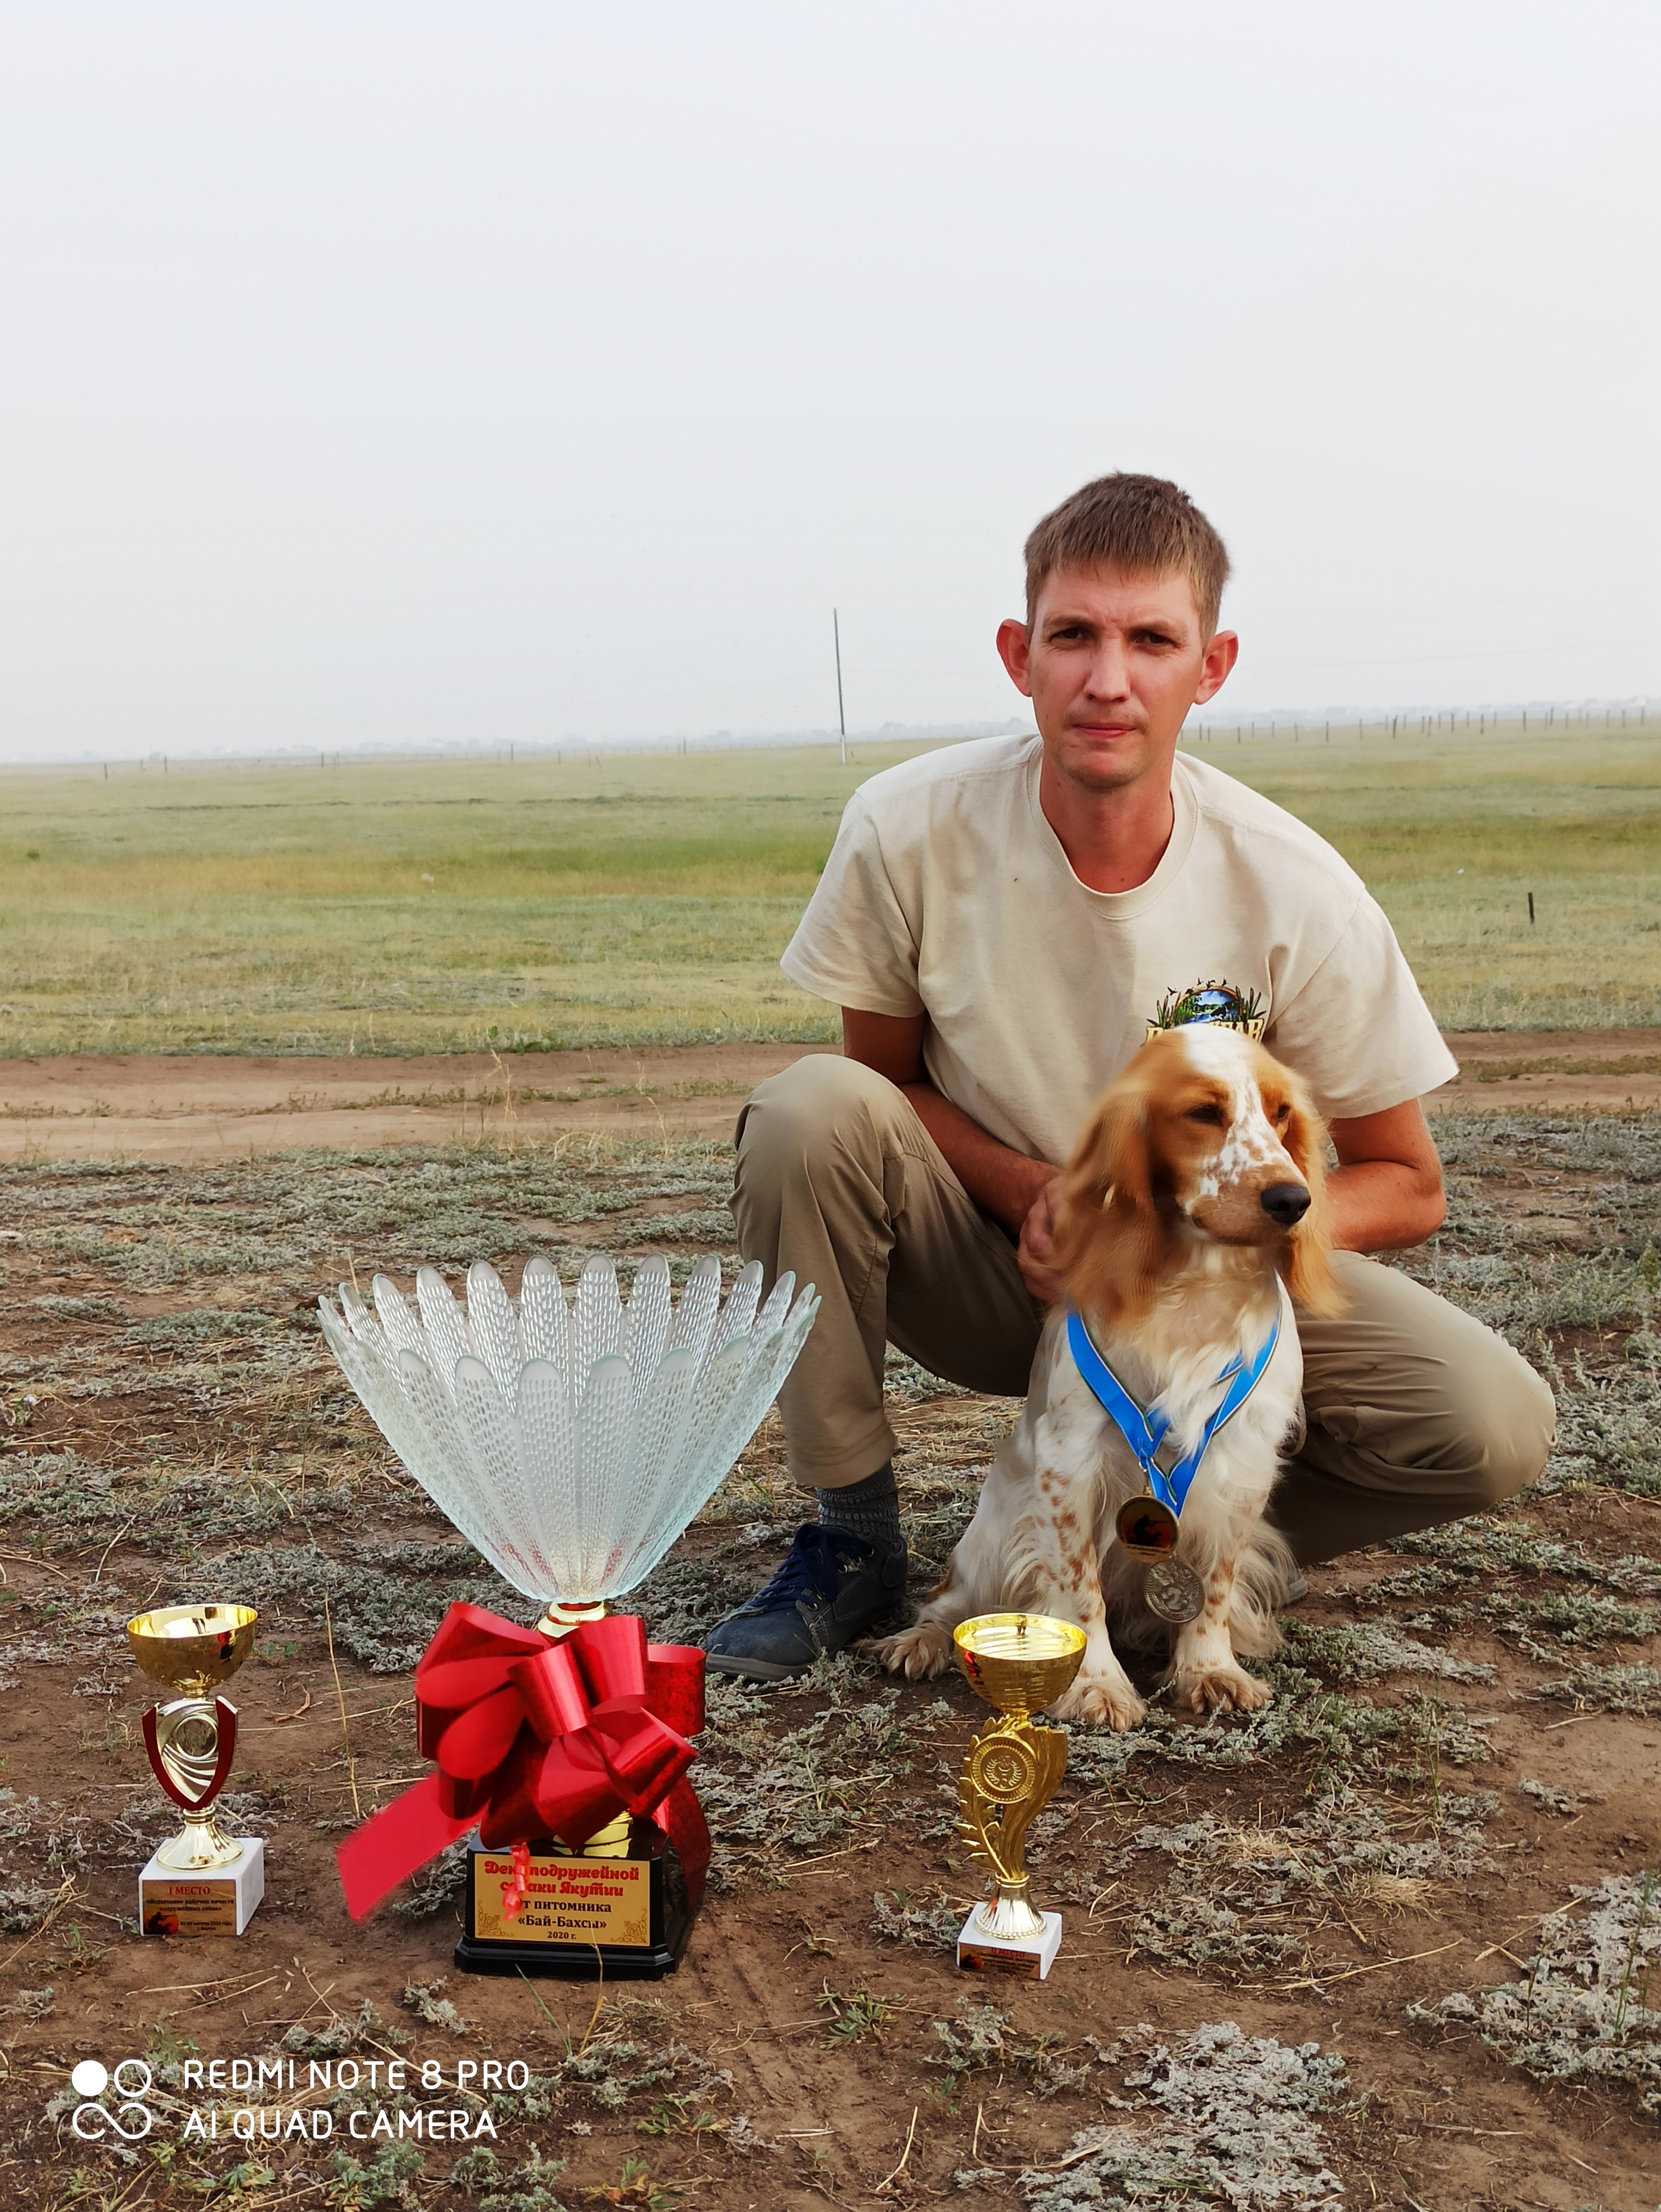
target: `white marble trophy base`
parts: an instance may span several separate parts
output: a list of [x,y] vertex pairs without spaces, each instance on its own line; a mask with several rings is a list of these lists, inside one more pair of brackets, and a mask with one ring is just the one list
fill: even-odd
[[196,1937],[242,1935],[264,1895],[264,1839],[244,1838],[239,1859],[228,1865],[196,1873],[164,1867],[154,1855],[139,1876],[140,1927],[143,1935]]
[[1047,1911],[1041,1915],[1044,1925],[1041,1935],[1016,1938],[1001,1938],[986,1935],[977,1927],[977,1905],[965,1921],[958,1938],[957,1958],[959,1969],[1031,1978],[1046,1979],[1060,1947],[1062,1923],[1060,1913]]

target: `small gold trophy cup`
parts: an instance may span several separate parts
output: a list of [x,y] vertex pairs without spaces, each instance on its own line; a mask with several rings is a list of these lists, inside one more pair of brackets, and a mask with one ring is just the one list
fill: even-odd
[[1054,1796],[1066,1770],[1067,1739],[1061,1731],[1031,1720],[1069,1686],[1081,1663],[1086,1638],[1081,1629],[1050,1616],[998,1612],[961,1623],[953,1634],[958,1662],[975,1692],[999,1711],[974,1737],[960,1784],[958,1832],[994,1877],[993,1895],[970,1912],[957,1941],[959,1967],[1044,1979],[1060,1948],[1062,1916],[1036,1910],[1029,1900],[1024,1839],[1032,1820]]
[[219,1827],[210,1808],[228,1778],[237,1737],[237,1710],[222,1698],[206,1694],[230,1679],[251,1653],[257,1613],[246,1606],[198,1605],[160,1608],[137,1616],[126,1626],[130,1650],[147,1677],[183,1693],[143,1714],[143,1730],[152,1770],[165,1793],[185,1814],[183,1831],[157,1849],[140,1876],[140,1923],[145,1935],[241,1935],[264,1893],[263,1839],[232,1838]]

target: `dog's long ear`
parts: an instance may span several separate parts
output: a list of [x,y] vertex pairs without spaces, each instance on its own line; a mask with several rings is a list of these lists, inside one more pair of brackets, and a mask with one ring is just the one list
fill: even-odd
[[1287,1287],[1295,1302],[1314,1315],[1332,1315],[1342,1310],[1347,1302],[1332,1265],[1329,1212],[1325,1187],[1327,1131],[1302,1081],[1293,1077],[1287,1082],[1292,1115],[1281,1140],[1311,1192],[1311,1205],[1291,1237],[1285,1273]]
[[1141,1090],[1116,1086],[1100,1103],[1065,1171],[1055,1238],[1057,1262],[1075,1306],[1107,1323],[1137,1317],[1152,1307],[1167,1241],[1155,1201],[1148,1101]]

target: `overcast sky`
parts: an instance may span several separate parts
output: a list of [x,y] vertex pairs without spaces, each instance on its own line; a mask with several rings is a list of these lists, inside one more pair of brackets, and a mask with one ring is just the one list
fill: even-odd
[[1221,527],[1237,564],[1225,614],[1244,640],[1232,707],[1613,696],[1661,690],[1657,187],[1652,131],[1661,15],[1647,0],[1538,5],[1058,4],[525,4],[21,5],[0,3],[0,755],[12,759],[286,744],[744,732],[835,723],[830,610],[840,607],[850,726],[996,718],[1020,709],[992,651],[997,620],[1020,609],[1020,541],[1037,515],[1087,477],[1119,466],[1176,476]]

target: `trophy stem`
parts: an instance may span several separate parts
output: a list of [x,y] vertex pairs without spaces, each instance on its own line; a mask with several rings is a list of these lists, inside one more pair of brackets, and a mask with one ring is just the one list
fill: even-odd
[[981,1933],[1001,1940],[1043,1936],[1045,1926],[1043,1916],[1032,1906],[1028,1897],[1029,1878],[1024,1872],[1017,1878],[996,1882],[993,1897],[981,1905],[975,1914],[975,1925]]
[[155,1856],[159,1864],[173,1871],[222,1870],[237,1863],[243,1856],[244,1845],[222,1831],[210,1811],[205,1808],[185,1814],[185,1826],[180,1833],[159,1848]]
[[590,1601],[551,1599],[542,1617],[535,1625],[536,1631],[551,1641],[559,1641],[585,1623],[599,1620],[607,1616],[610,1608],[605,1601]]
[[[551,1600],[542,1618],[536,1624],[536,1631],[552,1642],[558,1642],[584,1624],[605,1618],[610,1612],[606,1601],[573,1601]],[[573,1856],[620,1858],[628,1856],[631,1823],[630,1815],[625,1810],[587,1840]],[[554,1848],[560,1854],[567,1853],[568,1846],[556,1843]]]

